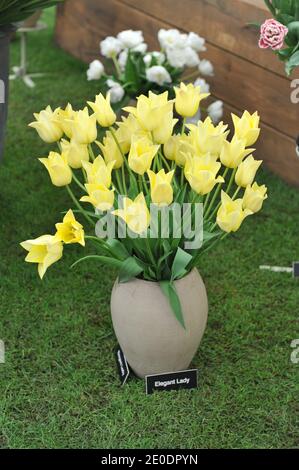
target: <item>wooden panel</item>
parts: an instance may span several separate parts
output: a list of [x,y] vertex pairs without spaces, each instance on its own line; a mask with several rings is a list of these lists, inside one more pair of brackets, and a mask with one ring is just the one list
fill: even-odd
[[162,19],[178,28],[188,31],[194,31],[206,38],[208,42],[231,52],[283,76],[285,76],[283,64],[278,61],[274,54],[270,51],[260,50],[258,47],[258,30],[248,24],[254,22],[261,23],[267,18],[271,16],[264,4],[263,0],[258,1],[254,0],[182,0],[184,1],[164,0],[157,1],[149,0],[120,0],[121,2],[140,10],[158,19]]

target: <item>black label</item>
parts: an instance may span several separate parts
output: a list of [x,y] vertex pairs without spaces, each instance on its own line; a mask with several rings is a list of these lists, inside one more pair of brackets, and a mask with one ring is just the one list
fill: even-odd
[[146,394],[150,394],[156,391],[168,391],[182,389],[192,389],[197,388],[197,369],[193,369],[189,370],[160,374],[153,375],[149,375],[145,377],[146,387]]
[[298,278],[299,276],[299,260],[298,262],[294,262],[293,265],[293,274],[295,278]]
[[130,373],[130,371],[125,355],[119,345],[116,349],[115,354],[118,371],[121,383],[121,385],[124,385],[127,381],[129,377]]

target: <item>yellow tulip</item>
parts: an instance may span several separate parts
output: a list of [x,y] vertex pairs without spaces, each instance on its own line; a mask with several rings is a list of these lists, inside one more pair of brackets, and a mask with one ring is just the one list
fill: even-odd
[[29,126],[36,129],[39,135],[42,140],[48,143],[53,143],[59,141],[63,135],[63,131],[62,127],[60,123],[59,116],[60,108],[58,108],[53,111],[51,107],[47,105],[47,108],[39,113],[34,113],[35,121],[30,123]]
[[254,213],[260,211],[263,205],[263,201],[267,199],[267,187],[264,185],[259,186],[256,182],[251,186],[247,186],[247,187],[244,194],[243,201],[243,207],[250,210]]
[[227,167],[234,169],[238,167],[244,158],[255,149],[246,149],[245,141],[241,140],[234,136],[231,142],[225,141],[223,143],[222,149],[220,155],[220,159],[222,164]]
[[68,164],[66,155],[54,152],[50,152],[48,158],[39,158],[39,160],[46,168],[50,176],[53,185],[60,187],[61,186],[65,186],[70,184],[72,180],[72,172]]
[[173,131],[174,127],[178,121],[178,119],[173,119],[173,113],[171,110],[171,112],[164,114],[158,127],[156,127],[153,131],[153,139],[155,143],[160,144],[164,144],[171,138]]
[[124,163],[122,154],[110,131],[108,131],[105,136],[103,140],[103,143],[99,142],[95,143],[100,147],[101,151],[107,165],[110,162],[114,162],[114,169],[119,169],[123,164]]
[[223,231],[228,233],[232,232],[236,232],[240,227],[244,219],[249,215],[253,214],[252,210],[247,209],[243,210],[243,199],[232,200],[229,195],[222,191],[221,196],[221,205],[218,211],[217,216],[217,224]]
[[89,184],[100,184],[105,186],[109,188],[111,184],[111,173],[115,163],[114,161],[110,162],[106,165],[104,159],[100,156],[98,156],[93,163],[89,162],[83,162],[83,167],[86,172],[87,176],[87,180]]
[[210,117],[206,117],[205,121],[199,121],[197,125],[191,124],[186,125],[190,131],[189,136],[193,146],[197,155],[204,155],[208,153],[219,158],[221,150],[226,139],[229,133],[227,130],[228,125],[224,125],[221,121],[216,127],[213,123]]
[[88,146],[85,144],[80,144],[74,140],[68,141],[62,138],[61,145],[62,153],[66,156],[68,163],[72,168],[77,169],[82,167],[82,163],[89,160],[89,155]]
[[88,202],[92,204],[95,208],[101,211],[106,211],[110,210],[113,206],[114,202],[114,189],[110,190],[105,186],[101,184],[85,184],[86,189],[89,195],[81,197],[80,201],[84,202]]
[[28,253],[25,259],[26,262],[38,264],[38,272],[41,279],[42,279],[48,267],[60,259],[61,259],[63,251],[63,247],[62,243],[56,236],[48,235],[44,235],[34,239],[25,241],[20,244]]
[[131,169],[139,175],[143,175],[146,171],[150,169],[153,159],[159,149],[159,145],[153,145],[149,139],[145,137],[140,138],[133,138],[131,147],[130,152],[128,158],[128,162]]
[[251,155],[245,159],[239,166],[237,172],[236,171],[235,181],[238,186],[246,188],[247,186],[252,184],[254,180],[256,173],[258,169],[261,165],[262,164],[262,160],[258,161],[254,159],[252,155]]
[[96,116],[98,123],[103,127],[110,127],[115,123],[116,119],[116,115],[113,110],[110,104],[110,93],[108,92],[105,98],[100,92],[95,98],[95,102],[87,102],[94,112]]
[[245,145],[250,146],[254,144],[257,140],[259,136],[260,132],[259,124],[260,122],[260,118],[257,112],[251,115],[248,111],[245,111],[241,118],[233,114],[232,115],[235,131],[236,136],[240,139],[245,140]]
[[159,127],[162,120],[165,114],[169,114],[173,108],[173,101],[168,101],[168,93],[167,91],[159,95],[154,94],[150,91],[148,97],[144,95],[140,95],[137,99],[137,107],[125,107],[124,110],[130,113],[135,116],[141,127],[145,130],[150,132]]
[[205,195],[211,192],[217,183],[224,183],[224,180],[222,176],[216,176],[221,167],[221,163],[217,161],[217,157],[214,157],[209,154],[200,157],[196,156],[191,156],[190,153],[187,157],[184,172],[185,172],[185,176],[189,183],[191,187],[196,193],[201,195]]
[[63,223],[57,223],[55,226],[57,231],[56,236],[57,238],[67,244],[78,243],[85,247],[84,231],[83,227],[75,218],[72,210],[70,209],[66,214],[63,219]]
[[58,118],[59,116],[59,121],[65,135],[70,139],[72,138],[72,124],[77,111],[73,110],[72,105],[68,103],[65,109],[59,109]]
[[178,134],[170,137],[170,139],[165,143],[163,148],[165,157],[170,160],[175,161],[176,164],[180,166],[184,166],[186,161],[186,155],[189,153],[194,153],[194,150],[190,136],[185,134],[181,135],[182,134]]
[[169,172],[170,173],[165,173],[165,169],[161,169],[157,174],[150,170],[147,172],[149,177],[151,189],[151,199],[154,204],[161,205],[170,205],[173,200],[173,189],[171,184],[174,173],[174,170]]
[[71,124],[72,134],[72,138],[79,143],[84,144],[90,144],[96,140],[97,135],[96,114],[89,115],[87,107],[86,106],[83,110],[79,110],[75,115],[73,120]]
[[184,117],[190,117],[194,116],[197,112],[201,101],[206,98],[211,94],[209,93],[200,93],[200,86],[195,86],[191,83],[185,85],[182,81],[179,87],[174,87],[175,95],[176,95],[175,102],[175,106],[177,113]]
[[131,145],[131,137],[142,129],[136,118],[131,114],[126,118],[122,116],[122,121],[117,123],[118,127],[116,131],[115,130],[116,136],[123,153],[126,154],[129,152]]
[[111,213],[116,216],[120,217],[128,226],[131,231],[135,233],[140,234],[144,233],[150,224],[150,214],[146,204],[145,198],[143,193],[140,193],[133,202],[128,196],[123,198],[123,209],[117,209]]

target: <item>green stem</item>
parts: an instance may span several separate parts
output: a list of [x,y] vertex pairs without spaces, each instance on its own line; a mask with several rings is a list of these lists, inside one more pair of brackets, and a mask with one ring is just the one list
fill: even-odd
[[237,170],[237,168],[235,168],[232,173],[231,176],[228,187],[227,188],[227,194],[229,194],[231,188],[234,181]]
[[118,62],[115,55],[114,55],[111,57],[115,67],[117,75],[119,80],[121,79],[121,75],[122,73]]
[[91,160],[93,161],[95,160],[95,156],[93,151],[92,146],[91,144],[88,144],[88,147]]
[[151,249],[148,238],[145,238],[145,242],[148,254],[152,264],[154,265],[152,266],[156,266],[156,262],[153,254],[151,250]]
[[186,121],[186,117],[184,117],[183,120],[182,126],[181,135],[183,135],[185,131]]
[[70,187],[67,184],[66,188],[71,198],[76,206],[88,222],[93,226],[95,225],[94,221],[90,218],[88,214],[87,215],[83,208],[77,200]]
[[74,172],[72,170],[72,175],[74,180],[79,187],[85,192],[86,192],[86,189],[85,188],[76,176]]
[[[215,191],[212,199],[210,203],[206,212],[205,217],[207,218],[210,213],[212,209],[216,199],[218,196],[223,183],[219,183]],[[229,168],[226,168],[223,175],[224,180],[226,176],[228,171],[229,171]]]

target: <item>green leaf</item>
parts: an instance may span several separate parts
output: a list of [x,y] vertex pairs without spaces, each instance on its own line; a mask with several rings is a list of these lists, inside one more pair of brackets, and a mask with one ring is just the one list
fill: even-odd
[[186,329],[181,306],[180,300],[176,291],[175,286],[171,281],[160,281],[160,286],[164,294],[168,299],[173,312],[176,318],[183,327],[185,329]]
[[91,259],[95,259],[104,264],[106,264],[114,267],[120,269],[122,265],[122,262],[119,260],[109,257],[98,255],[89,255],[81,258],[71,265],[71,268],[73,268],[78,264],[84,261]]
[[116,256],[118,258],[121,260],[125,260],[129,255],[129,253],[123,243],[122,244],[119,240],[111,238],[106,240],[106,243],[111,250]]
[[140,262],[142,261],[138,260],[134,257],[130,257],[123,261],[119,274],[119,283],[123,283],[127,282],[138,275],[144,270],[144,265]]
[[299,51],[296,52],[296,53],[292,55],[288,61],[287,61],[285,66],[286,72],[289,76],[291,74],[295,67],[299,66]]
[[178,279],[182,277],[187,273],[187,269],[186,268],[192,259],[194,257],[179,247],[177,251],[173,262],[171,276],[171,280],[173,280]]

